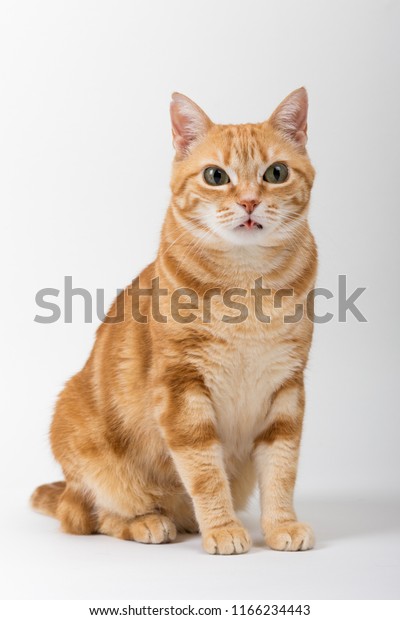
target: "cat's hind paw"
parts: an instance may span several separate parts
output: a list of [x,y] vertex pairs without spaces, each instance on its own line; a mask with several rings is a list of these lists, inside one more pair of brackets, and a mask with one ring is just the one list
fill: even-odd
[[274,550],[285,551],[302,551],[310,549],[314,546],[315,541],[313,532],[311,527],[307,524],[294,521],[289,521],[270,526],[266,530],[265,538],[268,546]]
[[251,542],[248,532],[239,524],[233,523],[222,527],[214,528],[205,532],[203,536],[203,547],[209,554],[220,555],[230,555],[247,553],[251,546]]
[[176,537],[177,533],[175,525],[168,517],[160,514],[147,514],[133,519],[130,524],[127,532],[128,536],[124,536],[141,543],[150,544],[158,544],[172,542]]

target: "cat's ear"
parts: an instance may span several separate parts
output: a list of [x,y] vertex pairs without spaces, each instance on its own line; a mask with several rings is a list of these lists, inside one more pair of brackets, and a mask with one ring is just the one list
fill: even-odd
[[174,147],[179,158],[184,158],[189,153],[191,146],[205,135],[212,125],[212,122],[199,106],[186,96],[176,92],[172,94],[172,99],[170,109],[172,127],[173,143]]
[[308,98],[306,89],[303,87],[294,91],[284,99],[270,117],[269,121],[275,128],[300,147],[305,147],[307,140],[307,124]]

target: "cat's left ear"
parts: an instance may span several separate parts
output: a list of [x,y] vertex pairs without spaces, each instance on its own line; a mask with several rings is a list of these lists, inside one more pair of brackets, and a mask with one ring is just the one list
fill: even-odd
[[183,158],[187,156],[193,144],[199,140],[206,134],[213,124],[208,117],[199,106],[186,96],[176,92],[172,94],[172,99],[170,109],[173,139],[173,145],[179,158]]
[[307,140],[307,124],[308,98],[306,89],[303,87],[294,91],[286,97],[272,114],[268,122],[271,124],[299,147],[305,147]]

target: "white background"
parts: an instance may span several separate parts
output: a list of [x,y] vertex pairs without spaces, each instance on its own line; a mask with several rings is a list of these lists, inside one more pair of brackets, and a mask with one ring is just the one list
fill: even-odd
[[[398,192],[400,128],[399,49],[400,5],[394,1],[184,0],[27,2],[2,0],[0,7],[0,140],[2,417],[0,439],[3,537],[1,590],[3,598],[270,598],[398,598],[399,550],[399,307]],[[310,91],[309,152],[317,171],[310,219],[320,250],[319,285],[336,291],[338,274],[347,274],[349,288],[367,286],[357,305],[369,321],[361,325],[351,316],[346,324],[337,322],[337,298],[319,306],[335,313],[335,321],[317,327],[307,377],[307,410],[297,490],[299,517],[313,521],[319,541],[316,550],[302,554],[281,554],[262,548],[255,500],[246,519],[257,545],[247,557],[211,558],[202,553],[196,536],[171,546],[151,548],[100,537],[76,538],[58,533],[56,521],[33,514],[26,505],[31,491],[39,484],[61,478],[51,455],[47,435],[54,401],[65,380],[84,365],[99,321],[85,325],[81,301],[75,300],[73,322],[44,325],[34,322],[36,292],[43,287],[63,288],[64,275],[72,275],[74,286],[105,289],[107,303],[154,257],[169,195],[168,183],[172,152],[168,110],[170,93],[176,89],[196,100],[216,123],[256,122],[267,118],[282,98],[302,84]]]

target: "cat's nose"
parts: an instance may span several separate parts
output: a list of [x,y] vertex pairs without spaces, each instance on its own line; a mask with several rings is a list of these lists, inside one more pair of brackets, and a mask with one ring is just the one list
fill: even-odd
[[260,201],[256,199],[250,198],[252,199],[240,199],[238,203],[241,206],[245,209],[248,214],[251,214],[254,210],[260,203]]

